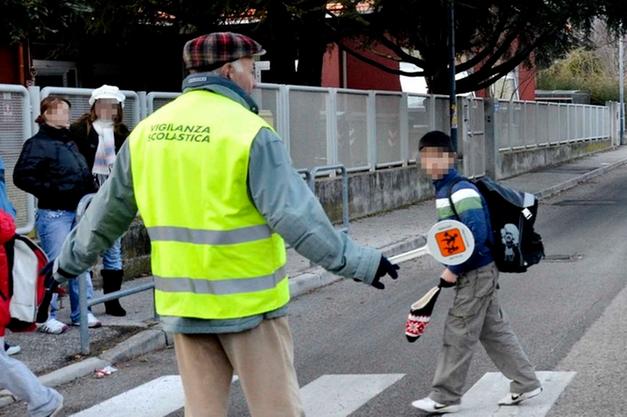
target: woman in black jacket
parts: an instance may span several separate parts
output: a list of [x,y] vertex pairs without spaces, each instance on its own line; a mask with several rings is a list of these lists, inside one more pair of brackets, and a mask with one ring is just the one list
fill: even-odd
[[[77,144],[98,186],[101,186],[108,177],[114,162],[117,153],[129,134],[129,130],[123,122],[123,106],[125,97],[116,86],[103,85],[93,91],[89,101],[91,107],[90,112],[83,115],[70,128],[72,137]],[[104,294],[120,290],[123,277],[123,270],[120,238],[112,246],[102,254],[103,268],[101,272],[103,280],[103,290]],[[106,314],[123,317],[126,313],[117,299],[105,303]]]
[[[94,180],[84,158],[70,137],[69,124],[70,103],[61,97],[49,96],[42,101],[40,114],[36,121],[40,125],[38,133],[25,142],[13,173],[13,179],[16,186],[38,198],[38,206],[35,225],[42,247],[51,260],[57,257],[60,253],[64,240],[76,223],[76,210],[78,203],[83,196],[96,190]],[[71,309],[71,320],[73,325],[78,325],[80,321],[79,294],[78,278],[68,281]],[[51,304],[50,317],[39,329],[43,332],[57,334],[66,330],[67,326],[56,319],[57,305],[55,296]],[[100,327],[100,323],[90,311],[88,321],[90,327]],[[87,298],[93,298],[93,288],[89,274]]]

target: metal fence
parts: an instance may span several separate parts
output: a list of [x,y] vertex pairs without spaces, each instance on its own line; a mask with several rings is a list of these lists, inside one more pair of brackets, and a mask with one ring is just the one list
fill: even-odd
[[[271,123],[283,139],[290,153],[294,166],[298,169],[310,169],[316,166],[343,164],[350,171],[361,171],[415,163],[417,158],[417,147],[419,138],[428,131],[433,129],[448,130],[448,97],[442,96],[408,94],[382,91],[373,91],[264,84],[259,84],[253,93],[253,97],[259,106],[261,116]],[[164,92],[153,92],[146,94],[148,114],[174,98],[179,94]]]
[[609,107],[604,106],[516,101],[498,101],[495,111],[495,127],[499,150],[508,151],[530,147],[545,146],[579,141],[600,139],[610,137],[611,127],[611,117]]
[[32,113],[30,96],[27,89],[18,85],[6,85],[0,84],[0,154],[5,166],[5,179],[8,196],[15,207],[17,212],[16,224],[18,225],[18,233],[28,233],[34,226],[34,198],[16,187],[12,181],[14,168],[22,148],[23,141],[32,135]]
[[[296,168],[309,170],[315,167],[342,164],[350,172],[380,169],[388,167],[414,164],[418,158],[418,141],[423,134],[433,129],[449,131],[448,96],[412,94],[384,91],[373,91],[266,84],[259,84],[252,95],[259,106],[261,116],[269,122],[283,139]],[[611,136],[612,116],[608,107],[597,106],[510,101],[499,101],[495,110],[495,130],[499,151],[508,152],[523,148],[605,138]],[[0,153],[6,165],[6,175],[9,195],[18,210],[18,224],[22,233],[33,228],[33,199],[13,186],[12,171],[20,151],[22,141],[32,135],[38,127],[33,122],[38,113],[40,100],[51,94],[64,96],[72,103],[71,116],[73,120],[89,110],[88,100],[92,89],[47,87],[42,89],[0,84]],[[464,173],[470,177],[485,174],[486,155],[484,100],[476,98],[458,97],[459,119],[458,152],[463,155]],[[127,98],[124,110],[126,123],[132,128],[142,119],[178,96],[178,92],[147,92],[123,91]]]
[[[60,96],[68,100],[71,104],[70,117],[71,121],[75,121],[82,115],[89,112],[91,107],[88,102],[90,96],[93,90],[84,88],[45,87],[41,89],[40,98],[43,99],[50,95]],[[120,90],[126,97],[123,110],[124,116],[124,123],[131,129],[136,126],[143,117],[142,106],[138,93],[133,91],[125,90]]]

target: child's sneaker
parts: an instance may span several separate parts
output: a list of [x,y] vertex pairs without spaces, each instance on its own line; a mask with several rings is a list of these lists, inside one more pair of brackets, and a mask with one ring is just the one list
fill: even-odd
[[[90,312],[88,312],[87,318],[88,324],[88,328],[98,328],[102,326],[102,323]],[[80,320],[72,323],[73,326],[80,326]]]
[[18,345],[11,345],[5,342],[4,345],[5,352],[10,356],[18,353],[21,351],[21,347]]
[[447,405],[436,402],[430,398],[427,397],[422,399],[412,402],[412,406],[423,411],[427,412],[431,414],[436,414],[453,413],[459,411],[461,407],[459,404],[453,404]]
[[514,393],[510,393],[505,397],[498,402],[498,405],[503,405],[507,406],[516,405],[526,400],[534,397],[538,395],[543,391],[542,386],[536,389],[525,393],[516,394]]
[[51,318],[42,324],[38,324],[38,330],[43,333],[52,334],[60,334],[64,332],[68,329],[67,325],[53,318]]

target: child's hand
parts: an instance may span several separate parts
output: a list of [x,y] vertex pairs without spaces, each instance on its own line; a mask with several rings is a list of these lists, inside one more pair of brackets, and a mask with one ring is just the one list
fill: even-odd
[[441,275],[441,279],[449,283],[454,284],[457,282],[457,275],[452,272],[447,268],[446,268]]

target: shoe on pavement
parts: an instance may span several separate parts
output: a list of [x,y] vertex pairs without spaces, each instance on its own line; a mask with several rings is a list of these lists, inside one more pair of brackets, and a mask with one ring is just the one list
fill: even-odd
[[[102,323],[90,312],[88,312],[87,318],[88,324],[88,328],[98,328],[102,326]],[[73,326],[80,326],[80,320],[72,323]]]
[[520,404],[522,402],[538,395],[543,391],[542,387],[537,388],[537,389],[523,393],[518,394],[510,393],[505,397],[498,402],[498,405],[503,405],[508,406]]
[[42,324],[38,324],[38,330],[43,333],[52,334],[60,334],[64,332],[68,329],[67,325],[53,318],[51,318]]
[[18,353],[21,351],[21,347],[18,345],[11,345],[5,342],[4,345],[5,352],[10,356]]
[[459,404],[453,404],[447,405],[436,402],[430,398],[427,397],[422,399],[412,402],[412,406],[423,411],[427,412],[431,414],[436,414],[453,413],[459,411],[461,407]]

